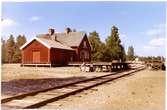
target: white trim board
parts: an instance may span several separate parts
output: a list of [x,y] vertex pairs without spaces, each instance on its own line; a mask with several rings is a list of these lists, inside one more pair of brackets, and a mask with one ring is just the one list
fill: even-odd
[[33,38],[27,42],[22,46],[21,45],[20,50],[22,50],[24,48],[30,43],[34,40],[37,40],[38,41],[45,46],[50,49],[51,47],[39,39],[40,38],[35,37]]

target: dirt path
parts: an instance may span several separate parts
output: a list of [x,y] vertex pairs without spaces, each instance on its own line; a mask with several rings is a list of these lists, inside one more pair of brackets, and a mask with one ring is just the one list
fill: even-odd
[[69,97],[59,101],[51,103],[41,108],[56,108],[60,110],[165,110],[165,72],[163,71],[153,71],[145,70],[140,72],[139,72],[134,75],[126,77],[110,83],[103,85],[97,87],[92,90],[88,90],[76,95],[73,97]]

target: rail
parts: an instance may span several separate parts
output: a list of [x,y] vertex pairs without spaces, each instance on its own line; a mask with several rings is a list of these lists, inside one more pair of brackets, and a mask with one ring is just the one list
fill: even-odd
[[68,84],[62,86],[49,88],[38,91],[36,91],[24,94],[11,97],[7,98],[1,100],[2,106],[2,107],[15,108],[38,108],[47,104],[51,102],[59,100],[66,97],[91,88],[102,84],[116,79],[130,75],[138,71],[145,69],[144,67],[141,67],[134,70],[125,71],[117,72],[109,74],[96,77],[76,82],[75,82]]

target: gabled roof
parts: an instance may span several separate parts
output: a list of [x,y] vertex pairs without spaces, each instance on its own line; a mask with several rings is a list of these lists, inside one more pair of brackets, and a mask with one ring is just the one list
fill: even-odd
[[58,40],[67,44],[68,45],[72,47],[78,47],[82,41],[83,39],[86,34],[85,32],[69,32],[71,33],[66,34],[68,33],[59,33],[55,34],[57,35],[57,40]]
[[[68,33],[55,33],[55,34],[57,41],[61,42],[62,43],[68,45],[66,46],[75,47],[79,47],[79,46],[83,39],[86,34],[85,32],[72,32]],[[51,39],[51,37],[47,34],[41,34],[37,35],[38,38]]]
[[26,43],[22,46],[19,48],[22,50],[24,48],[30,43],[35,40],[39,41],[39,42],[45,46],[50,49],[51,48],[55,48],[69,50],[74,50],[68,46],[65,45],[57,41],[54,41],[50,39],[41,38],[35,37],[33,38]]
[[68,33],[54,33],[54,35],[56,38],[56,40],[52,40],[50,35],[48,34],[40,34],[33,38],[22,46],[19,48],[22,49],[26,47],[26,46],[34,40],[37,40],[38,41],[48,48],[56,48],[68,50],[75,50],[70,47],[79,47],[83,39],[86,35],[86,33],[84,32],[70,32]]
[[75,50],[70,47],[60,42],[48,39],[40,38],[39,38],[41,41],[50,46],[50,48],[55,48],[69,50]]

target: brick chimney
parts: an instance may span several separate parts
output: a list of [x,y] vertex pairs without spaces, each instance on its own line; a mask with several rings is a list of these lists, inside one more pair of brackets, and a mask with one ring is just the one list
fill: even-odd
[[48,33],[49,35],[53,35],[54,33],[54,29],[50,28],[49,30],[48,28]]
[[67,34],[71,32],[72,32],[72,31],[69,27],[65,29],[65,33]]
[[56,37],[54,29],[50,28],[49,30],[48,28],[48,33],[51,38],[51,39],[55,41],[56,39]]

